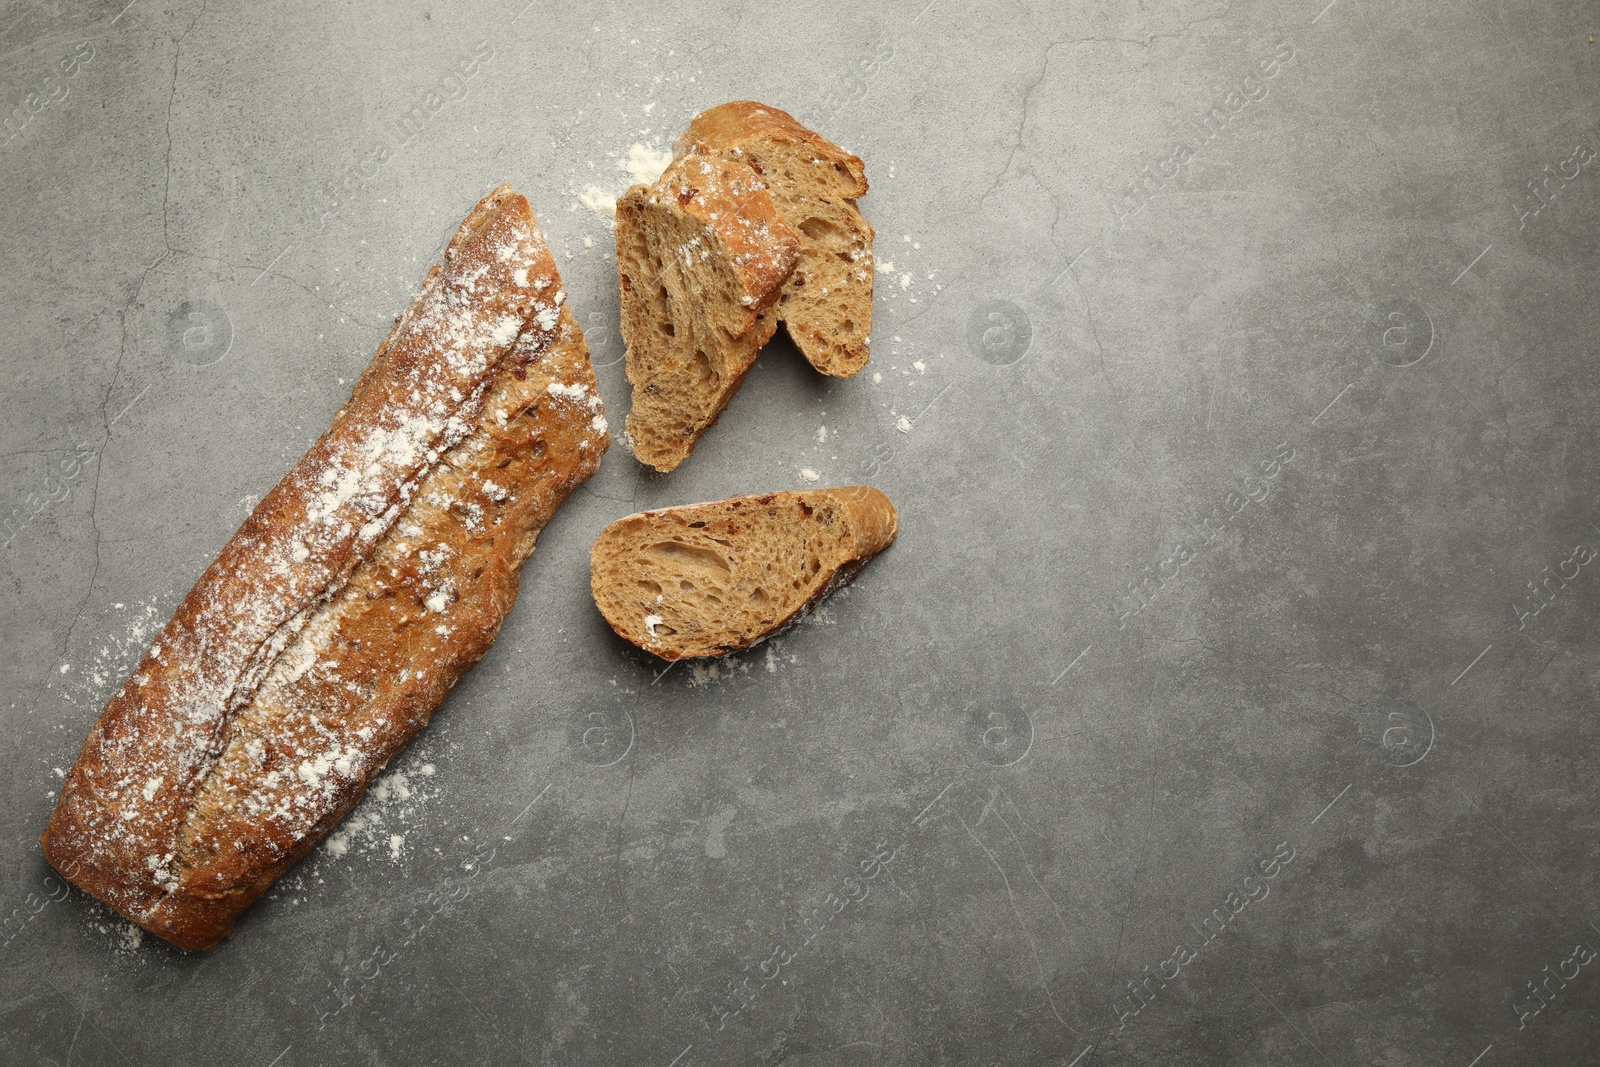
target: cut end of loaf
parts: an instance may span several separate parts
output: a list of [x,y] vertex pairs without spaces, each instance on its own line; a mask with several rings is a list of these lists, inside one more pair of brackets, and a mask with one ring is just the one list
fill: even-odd
[[620,637],[666,660],[716,656],[750,647],[796,620],[849,580],[876,554],[895,540],[898,513],[883,493],[865,486],[744,496],[641,513],[615,521],[598,536],[591,553],[591,588],[600,611]]

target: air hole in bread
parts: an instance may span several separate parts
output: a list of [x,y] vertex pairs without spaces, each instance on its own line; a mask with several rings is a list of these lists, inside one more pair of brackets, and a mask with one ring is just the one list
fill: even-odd
[[804,235],[814,241],[835,237],[841,234],[840,229],[828,220],[818,217],[810,217],[800,223],[799,228]]
[[662,565],[679,567],[694,566],[708,570],[718,570],[731,574],[730,564],[723,556],[710,549],[693,546],[674,541],[656,543],[645,549],[645,553],[657,559]]
[[703,350],[697,349],[694,354],[693,367],[694,378],[696,385],[702,388],[710,386],[714,381],[715,376],[708,356]]

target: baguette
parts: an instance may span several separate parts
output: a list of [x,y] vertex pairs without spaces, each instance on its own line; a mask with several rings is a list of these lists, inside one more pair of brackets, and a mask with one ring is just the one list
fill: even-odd
[[332,425],[252,513],[193,588],[89,733],[41,839],[47,860],[67,878],[138,925],[184,949],[208,949],[230,934],[236,917],[342,819],[389,760],[422,728],[459,678],[486,652],[516,595],[519,570],[541,528],[566,495],[592,473],[609,441],[580,329],[566,308],[557,270],[524,198],[502,185],[475,207],[336,415]]
[[638,513],[616,521],[602,531],[591,550],[591,590],[599,610],[619,636],[665,660],[716,656],[750,647],[796,621],[856,575],[873,556],[895,540],[898,514],[886,496],[874,488],[856,487],[769,493]]
[[772,310],[795,263],[800,240],[779,214],[761,181],[749,166],[710,157],[689,157],[674,161],[653,186],[633,185],[618,202],[616,218],[617,259],[626,373],[634,391],[625,430],[636,458],[662,472],[677,468],[730,401],[759,352],[777,327]]
[[750,165],[762,179],[779,213],[800,238],[796,267],[783,285],[776,312],[797,347],[817,371],[830,376],[851,377],[868,363],[873,297],[873,229],[861,215],[854,201],[869,191],[862,160],[798,122],[786,112],[751,101],[733,101],[698,114],[675,146],[677,154],[713,156]]

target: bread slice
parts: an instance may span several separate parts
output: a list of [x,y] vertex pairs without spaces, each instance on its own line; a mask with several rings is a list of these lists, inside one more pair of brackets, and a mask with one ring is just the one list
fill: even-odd
[[748,648],[797,620],[849,580],[877,553],[894,541],[897,530],[897,511],[883,493],[867,486],[748,495],[633,514],[603,529],[591,550],[591,588],[598,608],[621,637],[666,660],[714,656]]
[[755,171],[745,164],[698,156],[676,160],[653,186],[635,185],[617,202],[616,228],[622,335],[626,348],[626,372],[634,392],[625,430],[636,457],[660,471],[671,471],[691,453],[699,437],[717,420],[776,326],[772,310],[796,260],[800,239],[781,217]]
[[868,363],[873,294],[873,228],[863,219],[854,202],[869,190],[861,159],[799,123],[786,112],[751,101],[733,101],[697,115],[675,146],[679,156],[703,155],[747,163],[760,175],[785,222],[800,235],[798,263],[783,287],[776,312],[794,342],[817,371],[834,377],[852,377]]

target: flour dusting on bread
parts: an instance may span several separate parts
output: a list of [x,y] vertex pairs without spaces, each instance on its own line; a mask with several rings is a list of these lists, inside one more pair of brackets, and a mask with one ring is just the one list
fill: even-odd
[[[42,837],[47,857],[66,877],[129,918],[184,947],[208,947],[230,930],[233,917],[341,818],[373,776],[426,720],[464,670],[482,654],[515,594],[515,570],[558,501],[594,469],[607,440],[589,410],[552,396],[540,412],[545,382],[528,368],[555,362],[564,383],[589,372],[581,335],[567,310],[558,274],[525,199],[501,186],[474,208],[325,433],[288,475],[263,498],[189,594],[91,730]],[[497,503],[480,486],[507,473],[500,457],[535,480]],[[447,620],[433,629],[401,623],[410,610]],[[484,531],[486,504],[499,509],[506,529]],[[479,596],[470,613],[458,593],[476,582]],[[445,590],[444,612],[433,612],[425,601]],[[556,435],[563,438],[560,464],[552,466]],[[473,564],[460,546],[482,546]]]

